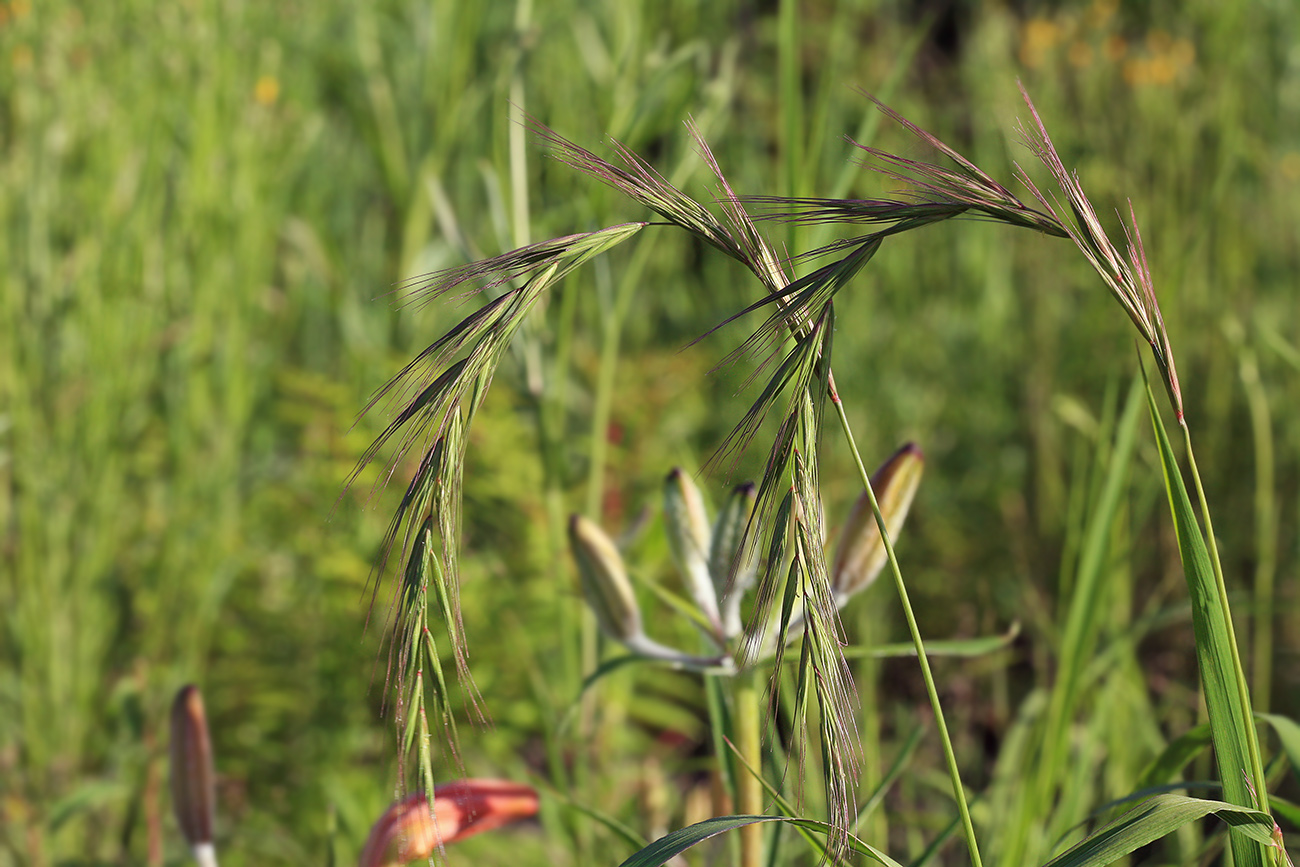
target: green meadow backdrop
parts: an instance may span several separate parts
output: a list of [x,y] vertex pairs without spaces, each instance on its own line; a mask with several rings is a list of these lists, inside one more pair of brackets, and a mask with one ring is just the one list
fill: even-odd
[[[863,95],[873,93],[1012,187],[1016,165],[1043,177],[1016,134],[1020,79],[1104,218],[1133,204],[1172,338],[1257,708],[1300,714],[1300,8],[1288,2],[699,2],[220,0],[10,0],[0,4],[0,865],[180,864],[185,855],[166,791],[167,706],[182,683],[202,686],[215,739],[220,792],[219,843],[226,864],[348,864],[399,786],[387,652],[392,576],[374,585],[383,534],[414,462],[376,463],[344,491],[351,469],[386,422],[384,403],[357,419],[372,394],[476,302],[406,304],[400,288],[414,278],[536,241],[653,215],[550,158],[521,119],[529,116],[603,156],[616,138],[703,202],[718,194],[682,123],[694,117],[739,194],[878,197],[896,190],[844,138],[932,160]],[[1154,756],[1200,719],[1190,615],[1155,449],[1145,418],[1100,535],[1107,543],[1089,633],[1062,648],[1073,585],[1138,359],[1130,324],[1067,243],[999,225],[953,221],[891,240],[837,302],[836,371],[864,456],[879,461],[908,439],[926,450],[926,476],[898,548],[926,637],[1020,634],[999,653],[935,666],[962,768],[973,792],[1011,792],[1032,761],[1027,742],[1063,653],[1086,659],[1058,784],[1086,809],[1130,792]],[[462,603],[475,693],[453,687],[457,750],[435,721],[439,772],[527,780],[544,791],[541,822],[449,851],[452,864],[617,864],[635,849],[610,820],[647,839],[712,814],[704,698],[696,678],[643,666],[611,674],[583,702],[582,603],[564,537],[566,515],[583,511],[624,540],[636,574],[672,581],[658,508],[661,480],[674,465],[698,473],[754,398],[750,362],[719,364],[758,324],[743,319],[697,339],[762,293],[744,269],[678,234],[624,246],[570,278],[521,335],[473,429],[464,492]],[[939,838],[954,814],[933,732],[908,744],[929,713],[913,660],[855,659],[868,786],[902,755],[906,766],[862,836],[908,863]],[[847,635],[869,645],[906,637],[895,596],[881,582],[844,612]],[[857,493],[847,452],[830,439],[823,455],[827,515],[837,527]],[[974,820],[994,841],[1038,821],[1035,804],[977,797]],[[761,446],[697,476],[709,500],[761,471]],[[770,221],[759,225],[791,256],[836,239],[835,229]],[[1181,836],[1182,863],[1215,856],[1212,829]],[[649,615],[652,628],[689,643],[690,630]],[[937,849],[939,863],[965,864],[960,844]],[[817,861],[790,842],[785,859]],[[816,784],[804,809],[821,819]],[[1203,757],[1186,778],[1214,775]]]

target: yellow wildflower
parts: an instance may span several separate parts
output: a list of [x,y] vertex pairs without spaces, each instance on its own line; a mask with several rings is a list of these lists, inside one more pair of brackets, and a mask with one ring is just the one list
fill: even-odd
[[1118,0],[1094,0],[1086,14],[1089,24],[1096,29],[1100,29],[1106,26],[1118,9]]
[[1180,38],[1173,43],[1168,53],[1171,60],[1180,71],[1188,70],[1194,64],[1196,56],[1195,47],[1191,41],[1185,38]]
[[1294,182],[1300,179],[1300,152],[1293,151],[1289,151],[1282,155],[1279,161],[1279,169],[1282,176],[1289,182]]
[[1071,44],[1068,54],[1068,59],[1071,65],[1078,69],[1085,69],[1092,65],[1093,57],[1093,51],[1090,45],[1082,41],[1076,41]]
[[276,77],[269,75],[262,75],[257,81],[254,88],[254,99],[259,105],[269,106],[277,102],[280,92],[280,83]]
[[1043,18],[1035,18],[1026,22],[1022,29],[1019,57],[1022,63],[1028,68],[1039,68],[1044,64],[1048,55],[1060,41],[1062,36],[1062,29],[1056,22]]
[[1128,48],[1126,40],[1117,34],[1113,34],[1107,38],[1104,44],[1104,51],[1108,60],[1112,62],[1117,62],[1123,59],[1127,53]]

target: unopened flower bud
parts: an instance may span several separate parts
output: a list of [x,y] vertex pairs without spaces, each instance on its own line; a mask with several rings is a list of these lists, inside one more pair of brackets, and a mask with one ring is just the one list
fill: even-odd
[[[832,571],[832,589],[838,605],[842,606],[848,598],[864,589],[874,581],[887,561],[887,554],[865,490],[855,504],[842,532]],[[871,485],[891,540],[896,539],[903,526],[922,475],[924,460],[920,447],[908,442],[882,464],[871,478]]]
[[620,554],[612,541],[599,526],[578,515],[572,515],[569,527],[570,543],[579,572],[584,595],[602,630],[637,655],[666,663],[675,667],[699,670],[730,670],[732,663],[730,657],[697,657],[654,641],[644,633],[640,611]]
[[742,545],[756,499],[756,486],[751,482],[733,488],[714,525],[709,560],[709,569],[720,604],[725,637],[731,638],[740,632],[740,603],[745,593],[755,580],[758,562],[756,546],[752,543],[742,550]]
[[529,786],[502,780],[467,779],[435,787],[432,810],[424,793],[414,795],[390,807],[372,828],[359,860],[359,867],[398,867],[413,861],[429,859],[441,847],[468,837],[537,814],[539,801],[536,791]]
[[664,489],[664,508],[668,538],[672,555],[692,598],[716,635],[723,633],[717,595],[709,565],[712,533],[701,494],[692,479],[679,468],[674,468],[666,478]]
[[613,542],[598,525],[575,513],[571,518],[569,527],[570,545],[577,564],[584,596],[602,630],[610,637],[623,642],[633,641],[642,636],[643,630],[640,611],[620,554]]
[[170,780],[175,816],[196,860],[200,865],[215,865],[214,834],[215,810],[215,781],[212,747],[201,693],[196,686],[187,685],[176,694],[171,711],[170,760]]

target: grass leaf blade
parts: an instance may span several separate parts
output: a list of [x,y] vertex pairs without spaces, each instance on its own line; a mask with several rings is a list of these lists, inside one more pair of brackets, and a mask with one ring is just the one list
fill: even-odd
[[1224,820],[1241,833],[1231,835],[1234,841],[1248,837],[1260,843],[1271,842],[1272,819],[1266,814],[1249,808],[1218,801],[1199,799],[1173,794],[1156,796],[1122,815],[1048,863],[1045,867],[1104,867],[1187,824],[1213,814]]
[[[1255,765],[1250,756],[1246,728],[1255,724],[1241,703],[1237,669],[1234,665],[1230,635],[1217,590],[1217,582],[1208,551],[1153,395],[1148,385],[1147,395],[1184,571],[1192,604],[1196,648],[1218,768],[1225,795],[1229,801],[1243,807],[1256,805],[1256,798],[1248,786],[1247,775]],[[1260,847],[1234,835],[1232,839],[1234,856],[1239,867],[1259,867],[1267,861]]]
[[[768,815],[735,815],[712,818],[670,833],[652,843],[623,862],[619,867],[659,867],[699,843],[723,833],[758,823],[782,822],[825,834],[844,833],[829,824],[810,820]],[[883,852],[850,835],[848,847],[866,856],[885,867],[902,867],[899,863]]]

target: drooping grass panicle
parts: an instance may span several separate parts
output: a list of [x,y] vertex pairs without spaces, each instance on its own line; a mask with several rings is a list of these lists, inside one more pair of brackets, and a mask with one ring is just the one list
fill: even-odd
[[[612,144],[626,168],[620,167],[567,140],[535,120],[531,124],[535,132],[550,145],[557,159],[610,185],[745,265],[768,291],[768,295],[719,324],[719,328],[747,314],[771,305],[777,308],[753,335],[724,360],[725,364],[752,353],[756,347],[767,347],[776,352],[779,334],[784,330],[797,337],[807,335],[822,306],[860,270],[879,248],[881,237],[861,238],[848,255],[804,277],[792,280],[782,265],[782,261],[756,227],[697,127],[688,120],[687,127],[700,155],[720,183],[725,223],[716,219],[708,209],[674,186],[618,141]],[[739,424],[728,442],[748,443],[753,417]],[[764,395],[770,398],[778,389],[767,388]],[[779,369],[773,380],[783,376]]]
[[[795,472],[797,451],[806,444],[803,427],[819,423],[813,409],[819,398],[810,394],[824,378],[817,375],[826,360],[833,328],[833,307],[827,303],[815,321],[812,333],[798,339],[782,364],[730,437],[752,436],[764,416],[784,397],[783,409],[758,488],[746,544],[756,544],[759,532],[774,540],[762,548],[776,555],[780,546],[774,539],[790,532],[789,523],[771,520],[789,491],[798,491],[800,481],[813,486],[802,491],[804,497],[793,505],[800,508],[804,501],[818,503],[816,477]],[[748,662],[763,654],[770,610],[780,584],[783,558],[770,556],[759,578],[753,610],[743,644],[744,659]]]
[[701,204],[677,188],[628,148],[616,140],[610,142],[625,167],[618,166],[566,139],[536,120],[531,120],[530,125],[535,134],[551,148],[551,153],[557,160],[610,186],[665,218],[672,224],[689,231],[728,255],[746,264],[746,249],[733,238],[727,228]]
[[[956,169],[907,158],[848,139],[853,145],[869,155],[868,164],[883,175],[909,186],[910,194],[904,198],[850,199],[751,197],[744,201],[765,206],[760,219],[798,222],[884,225],[875,234],[884,237],[957,217],[974,216],[1065,238],[1067,231],[1052,214],[1032,208],[950,146],[868,94],[880,110],[927,145],[955,163]],[[837,241],[803,255],[816,257],[862,241],[862,237]]]
[[896,170],[882,169],[887,175],[915,186],[921,193],[933,195],[940,202],[948,201],[954,204],[963,204],[996,220],[1064,237],[1064,231],[1055,218],[1030,207],[973,163],[934,135],[913,123],[875,98],[868,95],[880,110],[923,142],[941,153],[957,165],[957,172],[926,162],[911,160],[853,141],[855,146],[887,165],[895,166]]
[[[787,320],[812,322],[812,331],[792,332],[795,344],[784,356],[774,372],[768,377],[761,392],[709,460],[713,464],[743,452],[770,413],[786,395],[782,417],[788,421],[793,418],[795,406],[793,399],[815,373],[829,383],[834,381],[828,357],[823,358],[824,320],[831,315],[831,300],[870,260],[880,248],[883,239],[872,237],[861,243],[848,255],[792,282],[778,293],[765,297],[737,315],[774,303],[774,299],[783,298],[787,306],[772,315],[744,342],[729,354],[724,363],[732,363],[753,353],[756,347],[769,343],[775,346],[774,353],[755,365],[762,370],[781,349],[780,342]],[[765,518],[772,501],[760,485],[758,513]],[[769,465],[766,475],[774,470]]]
[[760,233],[728,181],[711,149],[693,120],[688,120],[686,126],[696,145],[696,149],[719,183],[723,195],[719,202],[730,225],[730,235],[734,243],[745,251],[745,256],[739,257],[771,293],[779,293],[790,281],[783,264],[766,238]]
[[[807,332],[815,304],[800,303],[787,273],[779,256],[759,231],[731,186],[703,136],[693,122],[687,121],[687,128],[701,157],[719,182],[724,220],[719,220],[705,206],[671,184],[629,149],[616,141],[611,143],[626,168],[620,167],[565,139],[540,123],[532,121],[533,130],[550,146],[557,159],[606,183],[664,217],[672,224],[690,232],[746,266],[769,292],[768,297],[740,312],[737,317],[774,303],[781,310],[772,318],[795,333]],[[800,284],[801,290],[824,279],[810,274],[810,281]],[[717,327],[734,320],[730,317]]]
[[1129,258],[1151,320],[1155,326],[1156,342],[1151,345],[1157,361],[1162,369],[1166,386],[1180,424],[1186,425],[1183,402],[1172,347],[1155,292],[1151,274],[1135,213],[1130,200],[1129,205],[1129,222],[1125,227]]
[[[832,825],[839,829],[847,829],[852,818],[855,782],[860,770],[860,744],[856,729],[857,689],[842,652],[846,645],[831,584],[830,569],[825,555],[823,515],[817,495],[817,459],[815,451],[801,449],[794,454],[795,489],[799,518],[796,522],[796,546],[801,566],[804,625],[804,644],[801,664],[813,678],[813,693],[819,706],[818,721],[828,807]],[[805,447],[818,433],[806,426],[817,413],[809,394],[800,437]],[[832,852],[839,852],[847,842],[837,832],[830,841]],[[773,684],[779,683],[779,674],[773,674]]]
[[1108,236],[1082,186],[1077,173],[1065,169],[1040,115],[1022,84],[1021,92],[1034,121],[1033,129],[1020,125],[1019,131],[1024,144],[1047,168],[1065,197],[1072,219],[1060,217],[1061,204],[1054,195],[1044,195],[1021,167],[1017,167],[1019,178],[1037,200],[1062,226],[1103,280],[1151,348],[1180,423],[1185,425],[1183,404],[1172,349],[1159,307],[1135,214],[1130,203],[1129,224],[1125,226],[1127,255],[1122,254]]
[[[800,693],[809,688],[821,708],[822,747],[836,757],[826,772],[827,799],[836,825],[848,826],[856,743],[852,735],[854,695],[844,667],[838,621],[825,554],[817,453],[824,409],[828,395],[834,322],[833,302],[827,297],[813,319],[811,332],[801,335],[747,418],[765,413],[784,394],[784,408],[758,488],[745,544],[768,551],[767,563],[760,575],[748,624],[740,642],[741,664],[750,664],[769,651],[772,631],[771,609],[778,596],[783,600],[777,634],[783,634],[797,602],[809,624],[800,658]],[[779,674],[773,674],[773,691],[779,682]],[[795,701],[802,707],[807,694]]]
[[[388,441],[401,434],[395,457],[389,461],[388,478],[410,450],[420,445],[426,454],[399,508],[387,542],[390,548],[402,520],[422,499],[418,492],[437,478],[430,461],[439,442],[445,441],[450,418],[459,412],[466,427],[490,385],[494,372],[512,339],[539,298],[574,268],[638,233],[645,223],[630,223],[532,245],[485,262],[441,272],[425,280],[420,291],[434,298],[470,281],[490,285],[528,278],[469,315],[431,344],[375,395],[365,410],[370,411],[387,397],[407,400],[391,422],[364,453],[351,480],[379,454]],[[464,438],[456,437],[443,469],[458,467]],[[454,553],[448,552],[449,573],[454,577]]]
[[579,245],[589,240],[592,233],[579,233],[554,238],[515,249],[499,255],[409,279],[400,285],[397,290],[402,298],[401,306],[419,309],[460,289],[466,298],[518,280],[567,256]]
[[[490,300],[454,326],[418,354],[395,377],[377,391],[362,411],[363,415],[389,399],[401,405],[394,419],[363,454],[348,483],[352,483],[396,433],[404,432],[401,448],[390,462],[387,478],[414,444],[430,441],[440,435],[447,409],[463,398],[466,384],[484,370],[494,370],[506,346],[540,295],[578,266],[638,233],[647,224],[629,223],[531,245],[485,261],[443,271],[416,280],[408,291],[426,300],[441,297],[468,283],[484,289],[528,277],[527,281]],[[416,436],[408,426],[417,416],[422,422],[437,421],[431,438]],[[466,357],[452,361],[464,352]]]
[[[459,549],[463,471],[471,424],[491,385],[497,368],[534,306],[559,280],[583,263],[638,233],[645,223],[631,223],[534,244],[484,262],[444,271],[425,279],[413,292],[435,298],[467,283],[490,288],[508,283],[516,284],[475,310],[437,339],[374,396],[366,411],[385,401],[399,405],[394,417],[363,455],[349,483],[392,442],[396,442],[377,485],[383,485],[416,450],[421,456],[386,532],[373,576],[372,609],[383,574],[395,549],[402,563],[399,581],[393,592],[386,624],[390,638],[386,685],[397,679],[396,722],[409,748],[414,725],[426,727],[423,668],[434,671],[435,701],[448,721],[438,648],[427,629],[427,606],[436,604],[467,699],[481,719],[486,717],[469,669],[459,598]],[[433,772],[421,739],[420,764],[428,786]]]

